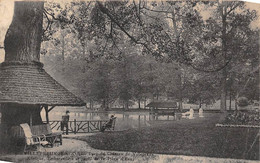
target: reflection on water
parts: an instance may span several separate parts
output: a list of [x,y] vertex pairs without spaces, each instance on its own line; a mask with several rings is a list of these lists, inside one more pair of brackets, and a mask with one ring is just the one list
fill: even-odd
[[[123,130],[131,128],[136,128],[140,127],[149,126],[149,121],[152,120],[175,120],[175,117],[171,115],[161,115],[156,117],[152,115],[149,114],[149,112],[117,112],[113,111],[105,112],[83,112],[85,111],[79,112],[71,111],[70,114],[70,121],[74,121],[72,120],[76,119],[76,121],[98,120],[107,120],[109,119],[111,115],[113,115],[117,118],[115,128],[115,130]],[[52,121],[61,121],[61,118],[64,113],[65,115],[65,112],[59,111],[51,111],[49,114],[49,120]],[[41,116],[43,121],[46,121],[45,112],[46,111],[41,111]],[[198,118],[198,114],[196,112],[194,116]]]
[[[117,117],[117,119],[127,120],[132,119],[137,121],[140,115],[140,119],[143,119],[145,115],[145,117],[149,117],[149,112],[70,112],[70,120],[74,120],[75,119],[80,121],[80,120],[84,121],[87,120],[104,120],[109,119],[111,115],[113,115]],[[65,114],[64,112],[54,111],[53,111],[49,113],[49,117],[50,121],[60,121],[63,114]],[[45,111],[41,111],[41,116],[44,122],[46,120],[45,117]]]
[[[116,130],[120,130],[132,128],[135,128],[139,126],[141,127],[143,126],[147,126],[147,122],[149,119],[149,112],[102,112],[75,112],[71,111],[70,114],[70,121],[72,121],[75,119],[78,121],[97,120],[108,120],[113,114],[116,118],[117,116],[115,128]],[[51,111],[49,114],[49,120],[52,121],[61,121],[62,118],[61,118],[64,113],[65,112],[57,111]],[[42,111],[41,114],[42,120],[45,121],[46,121],[45,112],[46,111]]]

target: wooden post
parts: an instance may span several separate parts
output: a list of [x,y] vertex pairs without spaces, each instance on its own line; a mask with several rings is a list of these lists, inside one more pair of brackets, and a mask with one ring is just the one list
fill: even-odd
[[144,123],[146,127],[146,115],[144,115]]
[[87,125],[88,129],[88,134],[90,131],[89,120],[87,123],[88,127]]
[[76,134],[76,119],[74,119],[74,134]]
[[48,106],[44,106],[44,107],[46,114],[46,119],[47,125],[49,122],[49,118],[48,114],[49,110],[48,112]]
[[32,127],[32,113],[30,113],[30,127]]
[[140,114],[138,117],[138,128],[140,128]]

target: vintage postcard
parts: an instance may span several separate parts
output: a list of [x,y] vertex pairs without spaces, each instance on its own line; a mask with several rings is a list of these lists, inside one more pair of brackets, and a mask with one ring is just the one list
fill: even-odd
[[259,162],[260,119],[259,115],[259,65],[260,43],[260,3],[256,1],[206,0],[115,0],[48,0],[44,1],[32,0],[23,1],[0,0],[0,162],[135,162],[170,162],[185,163],[218,162],[222,163]]

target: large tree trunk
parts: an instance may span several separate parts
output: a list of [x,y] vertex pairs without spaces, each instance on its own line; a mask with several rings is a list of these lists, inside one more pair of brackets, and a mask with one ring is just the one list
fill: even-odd
[[202,106],[202,100],[200,96],[199,103],[199,108],[203,107]]
[[40,114],[41,110],[40,106],[36,105],[27,105],[9,104],[4,104],[2,110],[2,123],[4,123],[9,126],[15,126],[24,123],[26,123],[34,125],[38,125],[43,123],[42,120],[41,116]]
[[145,96],[144,103],[144,109],[146,109],[146,98]]
[[64,75],[65,70],[65,33],[64,35],[62,31],[61,34],[61,39],[62,53],[62,72],[64,76],[65,74]]
[[[222,38],[221,36],[222,42],[222,55],[224,58],[224,64],[226,63],[227,53],[226,55],[227,50],[226,33],[227,24],[226,20],[227,8],[225,5],[225,2],[222,2],[222,10],[221,14],[222,20]],[[221,104],[220,108],[222,112],[225,112],[226,110],[226,89],[227,81],[226,83],[227,75],[227,67],[224,67],[222,71],[221,86]]]
[[[40,62],[40,49],[42,33],[43,11],[44,5],[44,1],[16,1],[14,8],[14,14],[12,22],[9,28],[5,37],[4,43],[5,49],[5,62],[19,62],[23,63]],[[42,124],[42,120],[40,115],[41,109],[39,105],[6,104],[2,109],[2,122],[10,126],[14,125],[18,125],[22,123],[26,123],[30,124],[31,121],[34,125],[38,124]]]
[[178,100],[179,104],[179,109],[182,110],[183,108],[183,104],[182,106],[183,100],[183,89],[182,78],[181,69],[178,75],[179,78],[178,83],[179,90],[178,91],[178,97],[179,95],[178,99],[179,101]]
[[182,110],[183,108],[182,102],[182,98],[180,99],[179,100],[179,109]]
[[230,94],[230,99],[229,103],[230,101],[229,106],[229,110],[233,109],[232,108],[231,104],[232,106],[232,100],[231,87],[230,88],[230,92],[229,90]]
[[127,100],[125,100],[125,110],[128,110],[129,108],[129,101]]
[[30,62],[35,61],[39,62],[40,56],[40,48],[42,33],[43,11],[44,3],[43,1],[33,2],[29,2],[22,1],[18,2],[15,2],[13,20],[9,28],[5,37],[4,43],[5,49],[5,61],[7,62],[11,61],[26,62]]
[[141,109],[141,101],[142,100],[138,99],[138,109]]
[[222,112],[226,111],[226,81],[227,73],[226,75],[226,71],[225,67],[222,71],[222,75],[221,86],[221,103],[220,107],[222,108],[220,108]]
[[[82,48],[83,58],[86,58],[86,53],[85,55],[86,52],[85,43],[82,44],[83,50]],[[83,73],[87,72],[86,71],[86,67],[83,63]]]

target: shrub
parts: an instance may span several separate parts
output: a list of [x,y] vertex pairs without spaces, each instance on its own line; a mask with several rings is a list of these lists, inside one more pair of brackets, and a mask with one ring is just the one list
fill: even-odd
[[243,107],[244,106],[248,106],[249,103],[247,98],[245,97],[240,97],[238,100],[238,106]]
[[259,125],[260,121],[260,118],[258,112],[254,111],[248,112],[235,111],[237,112],[231,113],[233,114],[228,114],[226,118],[225,117],[225,122],[223,123],[228,124],[233,124],[242,125],[240,124],[247,125]]

